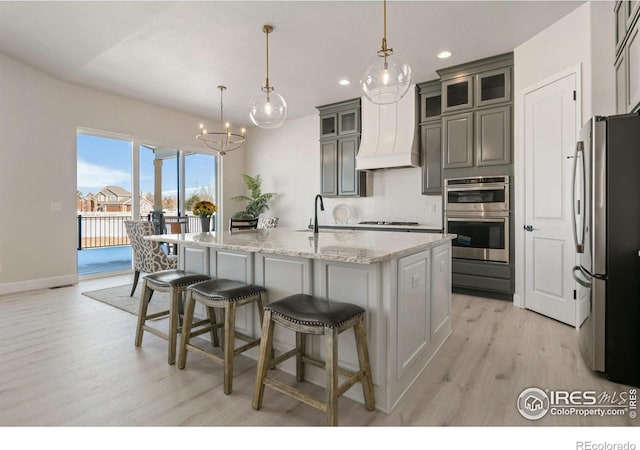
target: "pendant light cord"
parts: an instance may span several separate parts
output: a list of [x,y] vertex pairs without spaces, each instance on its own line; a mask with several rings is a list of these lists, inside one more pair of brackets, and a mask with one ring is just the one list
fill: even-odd
[[223,86],[219,86],[220,92],[220,119],[221,123],[224,123],[223,112],[223,92],[225,88]]
[[266,34],[266,85],[266,89],[268,93],[270,89],[269,80],[269,43],[268,36],[272,29],[270,26],[266,26],[265,25],[264,30]]

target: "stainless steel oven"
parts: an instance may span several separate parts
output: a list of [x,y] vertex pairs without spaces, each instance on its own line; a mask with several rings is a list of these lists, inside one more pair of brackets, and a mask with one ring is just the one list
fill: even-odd
[[445,225],[447,233],[457,234],[457,238],[453,242],[452,257],[460,258],[508,263],[510,250],[509,233],[510,226],[509,175],[445,179]]
[[446,217],[446,233],[452,233],[458,236],[452,243],[452,256],[458,258],[500,262],[509,263],[509,218],[508,213],[497,214],[475,213],[473,214],[459,214]]
[[492,177],[473,177],[449,179],[445,180],[445,210],[447,213],[456,212],[474,212],[509,211],[509,176],[494,176]]

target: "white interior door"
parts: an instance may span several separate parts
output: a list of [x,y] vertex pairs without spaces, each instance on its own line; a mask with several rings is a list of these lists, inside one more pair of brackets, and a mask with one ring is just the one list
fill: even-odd
[[525,180],[525,230],[516,230],[525,233],[525,296],[524,303],[526,308],[571,325],[576,326],[576,285],[570,273],[576,258],[572,231],[571,193],[572,165],[577,136],[577,108],[574,93],[576,89],[576,73],[571,73],[525,94],[524,98]]

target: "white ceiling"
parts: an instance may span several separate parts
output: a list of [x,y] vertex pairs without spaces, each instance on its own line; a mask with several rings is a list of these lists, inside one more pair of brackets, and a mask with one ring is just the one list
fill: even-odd
[[[215,86],[223,84],[228,87],[224,97],[225,118],[237,127],[249,125],[248,102],[265,82],[265,37],[261,27],[266,23],[275,26],[270,38],[270,82],[285,98],[289,106],[289,118],[313,114],[315,106],[361,96],[357,81],[381,44],[383,2],[305,1],[92,2],[2,2],[0,6],[0,51],[64,80],[139,99],[197,115],[205,119],[219,119],[219,92]],[[389,1],[388,6],[388,44],[411,65],[416,83],[437,78],[434,70],[510,51],[580,5],[583,1]],[[452,51],[453,57],[440,61],[435,54],[444,49]],[[341,77],[348,77],[353,83],[346,88],[336,84]]]

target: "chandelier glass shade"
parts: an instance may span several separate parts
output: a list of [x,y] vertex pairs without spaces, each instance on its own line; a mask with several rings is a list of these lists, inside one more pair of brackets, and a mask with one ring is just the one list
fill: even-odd
[[[219,155],[223,156],[228,152],[235,150],[241,147],[246,140],[245,137],[245,129],[243,128],[240,134],[231,132],[229,123],[225,123],[225,131],[216,131],[212,132],[205,129],[203,124],[200,124],[200,132],[196,135],[196,139],[205,145],[205,146]],[[220,121],[224,123],[223,108],[223,93],[226,88],[225,86],[218,86],[220,93]]]
[[367,67],[361,79],[361,86],[366,97],[372,102],[376,104],[389,104],[397,102],[408,92],[411,82],[411,68],[406,61],[394,53],[394,49],[387,46],[386,32],[386,0],[384,2],[384,33],[380,50],[378,50],[374,59],[371,64]]
[[265,84],[255,96],[251,100],[249,106],[249,113],[252,123],[258,127],[263,128],[277,128],[281,126],[286,119],[287,113],[287,105],[285,100],[279,93],[275,92],[274,87],[269,84],[269,57],[268,36],[273,30],[272,25],[263,25],[263,31],[266,35],[266,79]]

